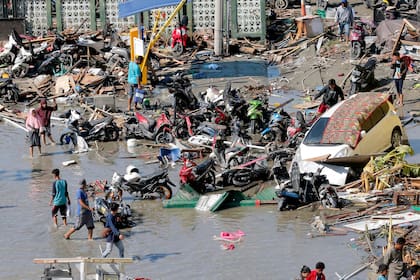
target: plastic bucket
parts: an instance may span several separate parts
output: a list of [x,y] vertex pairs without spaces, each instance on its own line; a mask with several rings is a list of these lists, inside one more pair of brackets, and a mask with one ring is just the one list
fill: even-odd
[[138,143],[137,139],[128,139],[127,142],[127,147],[134,147],[138,146],[139,142]]
[[309,5],[305,5],[305,11],[306,15],[312,15],[312,7]]

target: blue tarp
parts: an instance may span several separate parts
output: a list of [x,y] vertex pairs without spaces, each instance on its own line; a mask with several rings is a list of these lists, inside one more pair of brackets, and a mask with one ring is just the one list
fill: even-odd
[[119,16],[119,18],[122,18],[130,16],[141,12],[163,7],[168,6],[172,6],[177,5],[182,1],[178,0],[131,0],[123,2],[122,2],[118,4]]

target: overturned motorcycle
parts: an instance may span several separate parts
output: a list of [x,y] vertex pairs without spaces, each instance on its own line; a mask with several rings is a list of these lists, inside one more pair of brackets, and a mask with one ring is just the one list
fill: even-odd
[[170,180],[168,176],[168,169],[163,169],[151,174],[146,177],[142,177],[140,174],[139,169],[132,165],[126,167],[126,172],[123,176],[115,172],[112,179],[112,185],[113,185],[126,191],[136,199],[170,199],[173,193],[172,188],[177,187]]

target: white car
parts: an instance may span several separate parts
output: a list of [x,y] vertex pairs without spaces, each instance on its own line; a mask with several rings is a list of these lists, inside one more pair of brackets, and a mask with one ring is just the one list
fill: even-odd
[[315,173],[321,169],[321,174],[326,175],[331,185],[345,185],[349,171],[349,167],[335,165],[322,163],[322,159],[342,158],[359,155],[369,155],[382,152],[392,147],[395,147],[401,144],[404,131],[400,120],[392,104],[388,100],[390,95],[379,93],[359,93],[337,104],[324,113],[312,126],[306,134],[302,142],[298,148],[292,162],[290,173],[293,187],[297,189],[300,183],[300,178],[301,174],[310,172]]

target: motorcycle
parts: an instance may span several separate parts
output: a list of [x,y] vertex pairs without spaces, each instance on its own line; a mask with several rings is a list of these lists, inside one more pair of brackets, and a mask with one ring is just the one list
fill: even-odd
[[172,52],[173,52],[175,56],[180,56],[184,51],[187,45],[188,38],[187,29],[185,25],[183,25],[177,24],[175,29],[173,30],[171,40],[171,44]]
[[369,58],[367,62],[363,65],[359,64],[355,64],[351,74],[351,79],[350,77],[351,84],[350,91],[350,95],[352,95],[360,91],[373,86],[374,85],[376,81],[374,72],[376,67],[377,62],[376,58]]
[[199,108],[199,103],[197,98],[192,91],[191,86],[191,82],[187,77],[183,77],[181,73],[175,75],[174,79],[168,83],[169,88],[169,92],[173,94],[174,100],[174,107],[179,111],[194,110]]
[[115,172],[112,179],[113,185],[114,185],[126,191],[136,199],[170,199],[172,196],[172,188],[176,187],[170,180],[168,176],[168,170],[164,169],[156,172],[145,177],[140,176],[139,169],[132,165],[128,165],[126,169],[126,174],[122,176]]
[[100,197],[95,197],[94,204],[94,210],[93,217],[94,215],[94,220],[102,222],[105,226],[106,222],[106,217],[110,211],[112,204],[118,204],[118,209],[116,217],[116,227],[120,229],[134,226],[134,223],[129,219],[132,215],[130,206],[123,201],[119,203]]
[[171,131],[171,124],[168,117],[169,113],[166,111],[162,112],[157,120],[152,119],[145,116],[138,112],[135,113],[135,118],[128,120],[125,126],[126,128],[126,138],[130,138],[143,139],[153,140],[157,143],[170,143],[174,141],[174,138]]
[[222,168],[227,169],[237,166],[241,165],[249,160],[249,154],[250,148],[246,146],[237,146],[226,148],[223,138],[220,136],[216,136],[213,147],[213,151],[210,155],[210,157],[216,160],[216,161]]
[[67,122],[66,129],[62,133],[59,139],[61,144],[68,144],[71,140],[74,145],[77,145],[77,136],[81,136],[84,140],[89,141],[99,140],[100,141],[114,141],[118,139],[119,135],[119,129],[114,122],[112,115],[98,120],[80,122],[82,118],[80,113],[74,110],[70,110],[59,117],[67,119],[66,124]]
[[366,21],[356,21],[353,25],[353,27],[350,32],[349,37],[349,38],[351,45],[351,51],[350,55],[353,60],[360,58],[366,51],[366,43],[365,38],[368,33],[371,33],[374,27],[374,24],[370,22]]
[[249,121],[249,132],[250,134],[254,134],[258,131],[262,129],[264,125],[267,112],[268,99],[264,96],[261,96],[257,98],[249,101],[249,105],[247,111],[247,117]]
[[[47,42],[43,42],[39,47],[35,48],[31,51],[30,50],[26,50],[22,45],[11,69],[11,72],[13,77],[22,78],[26,76],[29,72],[31,67],[31,64],[35,61],[42,58],[42,57],[49,45]],[[40,68],[35,66],[34,66],[31,68]]]
[[204,127],[200,125],[201,123],[206,121],[206,119],[204,115],[200,114],[180,114],[178,113],[177,115],[180,119],[176,124],[174,129],[174,133],[177,138],[186,139],[202,132],[202,129]]
[[194,189],[201,194],[211,191],[213,191],[216,189],[215,178],[215,164],[214,160],[210,158],[201,163],[197,165],[191,158],[190,155],[183,155],[183,164],[179,172],[179,175],[181,184],[188,184]]
[[16,103],[21,100],[20,91],[20,90],[11,78],[0,78],[0,95],[2,98],[4,102],[12,102]]
[[342,206],[342,203],[334,187],[330,185],[328,180],[325,175],[320,175],[321,170],[319,170],[315,173],[305,173],[301,174],[301,180],[300,187],[298,191],[299,195],[302,197],[302,201],[307,204],[316,201],[320,201],[321,205],[326,208],[338,208]]
[[18,33],[13,29],[11,35],[10,33],[9,38],[3,49],[0,53],[0,64],[7,64],[9,65],[13,63],[19,50],[18,46],[22,45],[22,40]]
[[286,141],[287,137],[287,129],[290,125],[291,119],[290,115],[285,112],[286,111],[281,110],[280,112],[275,112],[271,115],[270,120],[268,127],[264,129],[261,133],[261,137],[260,141],[264,143],[265,142],[272,142],[277,140],[281,142],[282,142]]

